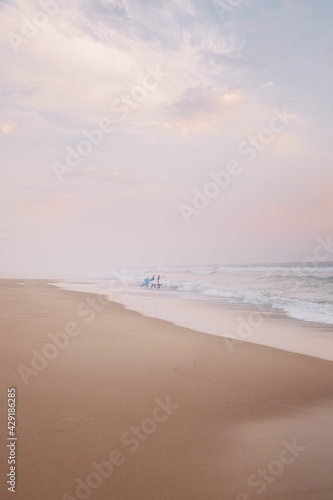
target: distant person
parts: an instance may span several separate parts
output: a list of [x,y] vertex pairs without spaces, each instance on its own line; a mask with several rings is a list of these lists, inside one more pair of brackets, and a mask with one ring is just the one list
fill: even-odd
[[156,275],[153,275],[150,281],[151,281],[151,288],[155,287],[155,282],[154,284],[155,276]]
[[151,281],[152,280],[147,277],[144,281],[144,282],[139,286],[148,288],[149,285]]
[[157,286],[159,289],[161,285],[160,284],[160,275],[158,275],[157,280]]

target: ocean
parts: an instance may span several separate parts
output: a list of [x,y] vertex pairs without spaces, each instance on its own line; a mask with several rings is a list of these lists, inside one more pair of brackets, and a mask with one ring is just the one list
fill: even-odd
[[[333,263],[329,262],[308,266],[302,263],[246,265],[229,266],[223,265],[110,269],[80,273],[79,278],[53,283],[63,289],[102,294],[130,309],[145,315],[170,321],[178,325],[214,335],[243,340],[332,360],[333,322]],[[161,289],[140,287],[145,278],[154,276],[160,275]],[[265,324],[254,327],[249,326],[248,311],[258,315],[265,315]],[[236,311],[233,318],[228,318],[228,311]],[[282,323],[283,318],[290,318],[289,323]],[[247,336],[244,331],[250,332]]]
[[204,297],[209,297],[214,301],[240,303],[263,306],[276,310],[282,311],[289,317],[309,322],[314,322],[333,325],[333,263],[319,263],[314,267],[307,267],[301,263],[260,265],[224,266],[207,266],[183,268],[159,268],[154,272],[162,275],[161,281],[167,289],[179,292],[189,292]]
[[290,317],[308,322],[313,322],[333,325],[333,262],[319,263],[312,267],[300,263],[223,266],[217,265],[211,266],[168,267],[144,268],[125,268],[86,273],[84,277],[104,279],[109,282],[109,287],[119,291],[122,285],[131,290],[136,290],[145,278],[160,275],[161,290],[173,292],[174,297],[182,297],[205,300],[209,299],[213,302],[240,303],[258,306],[265,306],[273,310],[280,310]]

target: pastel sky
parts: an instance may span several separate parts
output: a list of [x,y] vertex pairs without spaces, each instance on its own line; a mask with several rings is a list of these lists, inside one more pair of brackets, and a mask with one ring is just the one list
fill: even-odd
[[[28,277],[67,275],[85,270],[138,266],[302,261],[313,254],[317,238],[332,234],[333,194],[332,142],[333,6],[332,0],[225,0],[57,0],[0,0],[1,54],[0,132],[1,156],[0,276]],[[212,180],[210,173],[225,171],[232,160],[238,164],[238,175],[229,175],[230,182],[218,187],[214,198],[199,198]]]

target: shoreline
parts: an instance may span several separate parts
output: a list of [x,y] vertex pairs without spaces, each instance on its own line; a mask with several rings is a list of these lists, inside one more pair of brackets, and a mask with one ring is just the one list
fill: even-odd
[[[251,500],[261,499],[258,490],[265,489],[264,500],[286,498],[290,500],[328,500],[333,490],[331,471],[333,459],[333,437],[330,431],[333,414],[333,378],[331,362],[244,342],[231,355],[223,338],[179,327],[165,321],[146,317],[111,301],[98,302],[95,295],[60,290],[43,282],[27,282],[25,286],[1,281],[0,286],[1,309],[1,330],[4,337],[2,357],[2,392],[15,385],[17,397],[18,442],[17,500],[79,498],[78,493],[90,490],[89,498],[99,500],[111,497],[120,500],[126,498],[202,500]],[[33,350],[46,357],[47,365],[29,377],[26,386],[17,370],[19,364],[35,369],[31,364]],[[57,334],[67,334],[56,338],[64,344],[57,353],[49,346]],[[79,314],[84,305],[96,310],[94,318]],[[1,480],[1,498],[11,498]],[[266,480],[259,476],[262,468],[266,470]],[[102,474],[109,470],[114,470],[108,478]],[[1,472],[7,469],[1,458]]]
[[243,303],[221,302],[207,299],[203,300],[189,294],[176,295],[169,291],[165,292],[145,290],[139,291],[129,287],[125,287],[120,291],[116,289],[115,294],[109,291],[99,283],[80,282],[68,283],[53,281],[48,284],[64,290],[69,290],[87,293],[95,292],[108,297],[110,301],[114,301],[123,305],[129,310],[138,312],[149,318],[155,318],[170,322],[176,326],[180,326],[231,340],[227,341],[232,351],[237,342],[248,342],[331,361],[333,361],[333,326],[325,324],[305,321],[290,317],[283,311],[272,309],[266,306]]

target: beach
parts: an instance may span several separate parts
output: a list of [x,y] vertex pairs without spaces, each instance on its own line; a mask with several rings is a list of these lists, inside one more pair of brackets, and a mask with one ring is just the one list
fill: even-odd
[[[333,436],[331,430],[333,411],[332,362],[246,342],[238,343],[232,354],[223,338],[194,331],[159,319],[149,318],[93,294],[59,290],[44,281],[27,281],[23,285],[14,280],[3,280],[0,287],[1,303],[1,330],[3,338],[1,383],[3,396],[11,386],[16,389],[16,499],[55,499],[207,499],[246,500],[260,498],[279,500],[330,500],[333,494]],[[1,454],[1,498],[12,498],[12,492],[7,491],[4,479],[8,468],[7,455]],[[2,428],[6,429],[7,412],[1,412]],[[91,315],[81,316],[88,306]],[[290,320],[286,317],[284,327],[286,331]],[[3,444],[8,439],[4,431]]]
[[331,93],[333,42],[333,0],[318,2],[290,0],[267,1],[219,0],[134,1],[128,0],[0,0],[1,52],[2,61],[0,138],[2,157],[0,192],[0,387],[0,500],[321,500],[333,500],[333,194]]

